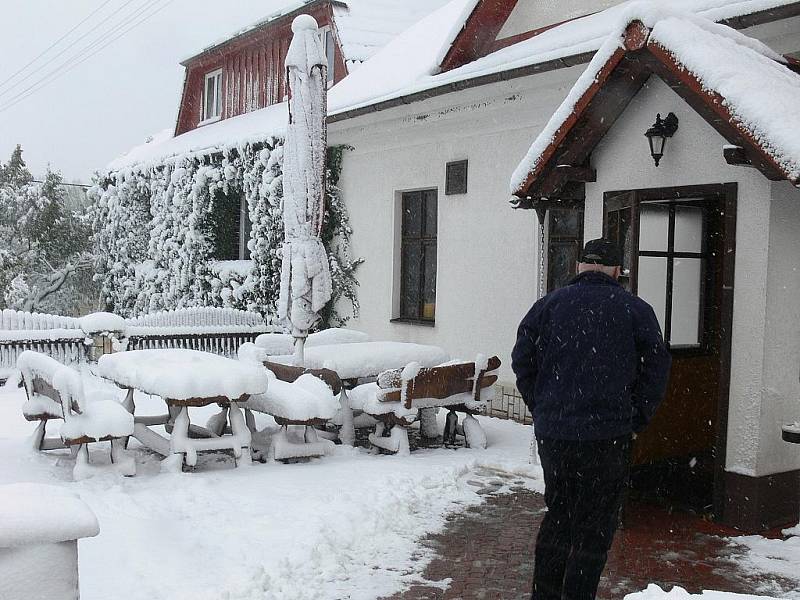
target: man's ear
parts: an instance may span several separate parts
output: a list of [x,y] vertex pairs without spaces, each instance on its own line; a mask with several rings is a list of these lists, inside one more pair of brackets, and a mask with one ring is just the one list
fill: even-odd
[[621,266],[616,266],[614,272],[614,278],[617,279],[621,276],[622,269]]

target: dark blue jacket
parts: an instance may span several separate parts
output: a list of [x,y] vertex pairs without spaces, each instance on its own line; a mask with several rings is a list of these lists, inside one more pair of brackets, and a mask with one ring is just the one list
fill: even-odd
[[586,272],[579,275],[567,286],[553,292],[536,302],[520,324],[517,341],[512,354],[512,367],[517,377],[517,386],[532,414],[537,437],[567,440],[590,440],[609,439],[640,431],[648,424],[664,396],[671,364],[671,357],[664,343],[654,311],[646,302],[624,290],[614,279],[599,272]]

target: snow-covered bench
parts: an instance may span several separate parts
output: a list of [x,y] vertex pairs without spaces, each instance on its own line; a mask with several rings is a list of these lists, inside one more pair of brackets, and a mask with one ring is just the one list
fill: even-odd
[[[88,444],[101,441],[111,441],[111,462],[122,475],[135,476],[135,462],[125,449],[128,436],[132,435],[134,428],[134,417],[121,405],[111,400],[100,400],[88,401],[85,397],[80,373],[43,354],[25,350],[18,359],[17,364],[22,376],[27,398],[23,406],[23,415],[29,421],[40,421],[32,438],[35,450],[48,450],[69,447],[77,457],[73,475],[78,479],[91,474],[88,455]],[[46,422],[54,419],[63,420],[58,438],[46,438]]]
[[[323,456],[333,448],[333,443],[326,439],[320,439],[316,427],[323,426],[335,416],[340,406],[338,397],[342,389],[341,381],[336,373],[327,369],[307,369],[275,363],[265,360],[261,349],[246,345],[240,351],[240,360],[256,360],[264,366],[270,378],[267,392],[251,396],[245,405],[245,411],[256,411],[272,416],[281,429],[271,437],[267,455],[267,460],[279,460]],[[293,439],[288,426],[304,426],[302,438]],[[254,419],[247,417],[248,424],[254,431]]]
[[[494,373],[501,365],[498,357],[488,359],[480,355],[475,362],[459,362],[426,369],[413,362],[401,370],[392,370],[381,373],[376,382],[359,386],[350,392],[350,405],[377,419],[376,431],[368,437],[374,447],[400,454],[409,454],[408,427],[418,419],[422,419],[422,426],[429,437],[435,417],[430,409],[445,408],[449,410],[443,435],[444,443],[453,443],[457,434],[464,435],[466,446],[486,448],[486,438],[482,428],[474,415],[481,412],[491,393],[483,391],[491,388],[498,378]],[[458,423],[458,412],[466,413],[462,423]]]

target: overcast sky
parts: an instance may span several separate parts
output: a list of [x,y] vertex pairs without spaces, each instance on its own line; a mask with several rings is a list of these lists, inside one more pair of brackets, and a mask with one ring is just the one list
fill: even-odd
[[[23,145],[24,157],[34,175],[41,176],[48,163],[68,180],[89,181],[91,174],[134,145],[142,143],[148,135],[174,126],[183,78],[180,61],[212,43],[290,3],[295,0],[0,0],[0,160],[6,162],[17,142]],[[94,42],[94,51],[158,7],[165,8],[81,64],[68,71],[59,65],[73,59],[73,66],[87,54],[79,52]],[[99,7],[100,11],[54,48],[25,71],[6,83],[2,83]],[[54,71],[64,74],[8,108],[17,96]],[[41,67],[24,82],[21,78]]]

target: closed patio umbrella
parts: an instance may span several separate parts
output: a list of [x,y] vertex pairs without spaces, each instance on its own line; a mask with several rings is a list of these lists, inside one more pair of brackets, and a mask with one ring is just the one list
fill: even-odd
[[285,237],[278,311],[279,318],[290,325],[295,342],[295,363],[299,366],[303,365],[303,349],[308,332],[319,319],[319,312],[332,297],[331,277],[326,252],[320,237],[324,212],[325,186],[327,90],[327,63],[319,35],[317,22],[310,15],[300,15],[292,23],[293,37],[286,58],[286,73],[289,90],[289,123],[284,149],[283,182],[283,216]]

